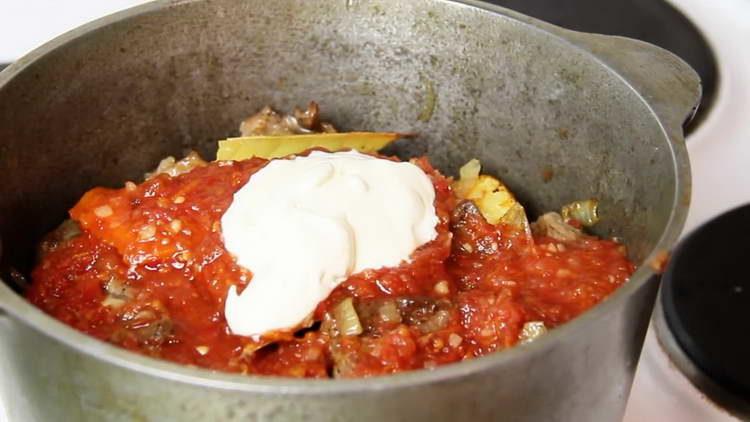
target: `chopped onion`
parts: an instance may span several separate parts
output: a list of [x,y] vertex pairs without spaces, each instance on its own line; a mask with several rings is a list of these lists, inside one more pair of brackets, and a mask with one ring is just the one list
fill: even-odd
[[454,348],[458,348],[462,343],[463,342],[463,338],[457,334],[455,333],[451,333],[448,338],[448,342],[450,346]]
[[572,220],[576,221],[584,226],[589,227],[594,225],[599,221],[598,210],[598,201],[594,199],[590,199],[586,200],[573,202],[562,207],[561,213],[564,220]]
[[451,319],[451,314],[449,311],[440,309],[436,311],[433,315],[418,325],[418,329],[425,334],[435,332],[441,330],[446,327],[450,323]]
[[531,321],[525,323],[519,336],[519,344],[526,344],[531,342],[535,340],[541,336],[547,333],[547,329],[543,321]]
[[353,304],[352,297],[347,297],[334,307],[333,314],[339,334],[343,336],[356,336],[362,334],[363,328]]

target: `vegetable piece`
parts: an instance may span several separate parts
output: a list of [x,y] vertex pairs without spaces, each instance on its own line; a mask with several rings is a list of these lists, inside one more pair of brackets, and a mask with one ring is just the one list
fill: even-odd
[[476,159],[472,159],[461,167],[459,170],[459,179],[452,186],[457,195],[462,198],[466,198],[469,192],[479,177],[481,166],[480,162]]
[[561,215],[564,220],[573,220],[586,227],[594,226],[599,221],[598,210],[598,201],[594,199],[590,199],[588,200],[576,201],[563,206],[561,210]]
[[144,175],[144,179],[148,180],[160,174],[166,174],[173,177],[182,174],[190,172],[193,168],[205,166],[207,162],[203,160],[197,152],[192,151],[182,159],[178,161],[172,156],[169,156],[161,161],[155,170]]
[[439,331],[443,329],[449,325],[452,319],[452,315],[450,311],[443,309],[435,311],[435,313],[416,326],[422,334],[426,334]]
[[381,321],[388,323],[401,323],[402,317],[394,301],[390,300],[385,300],[378,308],[378,315]]
[[541,336],[547,333],[547,329],[543,321],[529,321],[524,324],[521,332],[519,336],[519,344],[526,344],[531,342],[535,340]]
[[363,328],[363,334],[368,335],[378,335],[382,334],[384,328],[392,328],[402,322],[402,316],[396,303],[393,298],[380,298],[376,299],[361,300],[356,303],[355,307],[361,324]]
[[376,152],[397,139],[412,136],[408,134],[385,132],[349,132],[347,133],[329,133],[271,136],[260,136],[233,138],[219,141],[219,148],[217,154],[217,160],[233,160],[237,161],[257,157],[268,159],[282,157],[303,152],[311,148],[318,147],[333,151],[352,149],[362,152]]
[[528,230],[528,221],[523,208],[504,184],[498,179],[488,175],[480,175],[481,165],[478,160],[472,159],[461,168],[459,172],[460,179],[453,184],[453,188],[459,198],[472,200],[476,204],[484,218],[491,224],[504,223],[524,230]]
[[353,304],[352,298],[348,297],[337,304],[333,310],[333,315],[338,333],[343,336],[357,336],[363,333],[363,329],[356,311]]

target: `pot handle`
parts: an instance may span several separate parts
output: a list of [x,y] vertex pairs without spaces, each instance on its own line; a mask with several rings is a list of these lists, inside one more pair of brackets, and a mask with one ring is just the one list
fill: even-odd
[[661,121],[672,140],[684,140],[683,127],[693,118],[701,100],[702,90],[700,78],[692,67],[672,53],[660,47],[642,41],[624,37],[579,32],[565,29],[505,8],[506,14],[518,20],[552,33],[589,52],[620,76],[634,88],[652,108]]
[[589,51],[622,77],[644,98],[661,120],[672,139],[683,139],[683,126],[693,118],[701,100],[702,90],[700,78],[694,69],[674,54],[660,47],[641,41],[624,37],[582,33],[558,28],[557,33],[576,45]]

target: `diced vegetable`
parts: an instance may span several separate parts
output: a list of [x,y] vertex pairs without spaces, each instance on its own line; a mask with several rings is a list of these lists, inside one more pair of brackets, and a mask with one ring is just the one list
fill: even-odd
[[472,159],[461,167],[459,171],[459,179],[453,184],[453,188],[457,195],[463,198],[467,197],[468,193],[476,182],[479,176],[481,168],[480,162],[476,159]]
[[394,301],[390,300],[385,300],[378,308],[378,313],[380,320],[386,323],[401,323],[402,317],[397,306]]
[[314,147],[320,147],[332,151],[352,149],[362,152],[376,152],[394,141],[412,135],[399,133],[383,132],[348,132],[346,133],[326,133],[295,135],[240,137],[219,141],[219,148],[217,154],[217,160],[242,160],[257,157],[269,159],[282,157],[299,153]]
[[598,201],[594,199],[588,199],[590,200],[576,201],[562,207],[561,212],[562,218],[565,220],[573,220],[584,226],[589,227],[594,225],[599,221],[598,210]]
[[362,334],[363,329],[356,311],[353,304],[352,298],[348,297],[335,306],[333,313],[338,333],[343,336],[356,336]]
[[197,167],[205,166],[207,162],[203,160],[197,152],[191,151],[182,159],[178,161],[172,156],[169,156],[161,161],[154,171],[144,175],[144,179],[147,180],[152,178],[160,174],[167,174],[174,177],[188,172]]
[[441,330],[446,327],[451,322],[452,316],[450,311],[442,309],[437,311],[428,318],[427,318],[419,324],[417,326],[421,333],[426,334],[434,332]]
[[460,177],[458,181],[454,182],[453,188],[459,198],[472,200],[477,206],[486,220],[491,224],[503,223],[526,230],[528,226],[528,221],[523,208],[504,184],[498,179],[488,175],[480,175],[481,165],[478,160],[472,159],[461,168],[459,173]]
[[531,321],[527,322],[523,325],[521,333],[519,337],[519,344],[526,344],[531,342],[535,340],[541,336],[547,333],[547,329],[543,321]]

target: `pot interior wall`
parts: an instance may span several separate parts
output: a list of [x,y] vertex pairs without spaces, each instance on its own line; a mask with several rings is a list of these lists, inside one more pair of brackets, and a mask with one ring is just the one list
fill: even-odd
[[32,267],[35,242],[64,218],[66,212],[87,189],[97,185],[121,187],[125,180],[138,180],[165,155],[179,155],[192,148],[213,159],[217,139],[237,134],[238,121],[268,103],[283,111],[313,99],[320,103],[325,116],[343,129],[418,131],[419,138],[400,142],[390,151],[402,156],[427,154],[440,169],[452,175],[468,158],[479,157],[487,171],[503,178],[534,215],[576,199],[599,198],[603,223],[596,228],[600,235],[616,235],[627,241],[634,259],[641,260],[651,251],[667,223],[675,198],[674,164],[668,142],[653,115],[628,86],[589,57],[542,32],[530,30],[517,22],[466,6],[422,0],[406,2],[396,0],[335,2],[279,0],[267,3],[239,0],[182,2],[165,9],[145,13],[87,33],[31,64],[0,89],[0,232],[4,267],[12,266],[24,272]]

